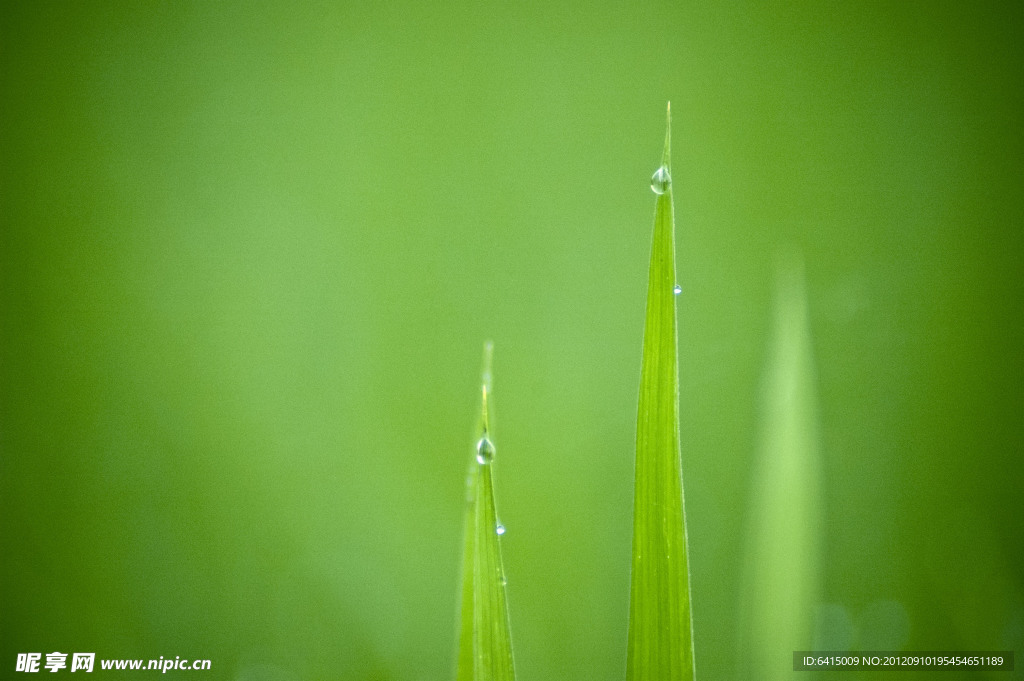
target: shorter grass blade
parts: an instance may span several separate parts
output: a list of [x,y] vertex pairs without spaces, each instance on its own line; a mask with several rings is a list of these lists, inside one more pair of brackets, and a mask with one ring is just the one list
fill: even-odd
[[478,436],[471,456],[467,481],[467,503],[464,526],[465,530],[462,571],[462,588],[456,681],[515,681],[504,571],[501,558],[499,528],[495,508],[492,470],[496,452],[491,424],[491,367],[492,345],[488,342],[485,346],[481,396],[481,412]]

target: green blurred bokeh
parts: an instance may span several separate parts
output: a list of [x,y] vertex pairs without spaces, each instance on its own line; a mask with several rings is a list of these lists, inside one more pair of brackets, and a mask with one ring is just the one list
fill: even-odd
[[744,557],[770,333],[774,264],[781,249],[802,252],[816,380],[821,465],[821,644],[925,650],[1024,649],[1024,5],[1018,2],[912,2],[555,5],[551,3],[3,3],[0,23],[0,671],[7,678],[18,652],[96,652],[98,657],[199,657],[212,659],[211,680],[444,679],[452,677],[463,485],[472,428],[481,342],[494,339],[499,499],[519,678],[614,680],[624,676],[635,410],[653,199],[647,183],[660,155],[665,100],[672,100],[679,279],[682,431],[698,678],[735,677]]

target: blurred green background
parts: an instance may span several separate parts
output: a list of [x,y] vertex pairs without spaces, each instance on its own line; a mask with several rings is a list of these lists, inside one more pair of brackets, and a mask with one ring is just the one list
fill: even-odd
[[[0,668],[7,679],[17,652],[92,651],[100,657],[203,657],[214,670],[178,676],[257,681],[324,679],[448,679],[452,674],[464,475],[471,439],[482,341],[494,339],[499,503],[519,679],[620,679],[624,676],[635,415],[653,200],[648,182],[660,156],[666,100],[672,100],[679,283],[682,432],[698,679],[732,679],[736,673],[757,458],[778,252],[802,252],[815,385],[821,508],[818,644],[915,650],[1024,649],[1024,5],[1018,2],[519,3],[4,2],[0,14]],[[958,678],[1024,678],[1019,672]]]

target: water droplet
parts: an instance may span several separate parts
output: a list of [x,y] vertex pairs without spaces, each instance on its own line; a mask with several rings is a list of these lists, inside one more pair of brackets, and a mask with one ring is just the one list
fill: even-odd
[[493,460],[495,453],[495,448],[493,444],[486,435],[479,440],[477,444],[477,451],[476,458],[479,464],[489,464]]
[[674,287],[673,292],[676,296],[677,295],[681,294],[682,290],[682,286],[678,284],[677,283]]
[[502,524],[498,523],[496,527],[496,532],[498,535],[502,535],[506,533],[506,529]]
[[664,194],[669,188],[671,181],[670,175],[668,170],[663,164],[654,173],[651,180],[651,188],[653,192],[659,195]]

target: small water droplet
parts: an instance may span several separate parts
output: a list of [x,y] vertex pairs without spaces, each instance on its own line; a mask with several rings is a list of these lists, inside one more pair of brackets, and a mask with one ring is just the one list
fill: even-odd
[[506,529],[502,524],[498,523],[496,527],[496,532],[498,535],[502,535],[506,533]]
[[682,289],[681,285],[677,284],[674,287],[673,291],[675,295],[677,295],[681,294],[682,290]]
[[664,194],[669,188],[671,181],[670,175],[667,168],[662,164],[654,173],[651,180],[651,188],[653,192],[659,195]]
[[477,444],[477,449],[476,460],[482,465],[491,463],[495,454],[495,448],[493,444],[486,435],[481,438]]

